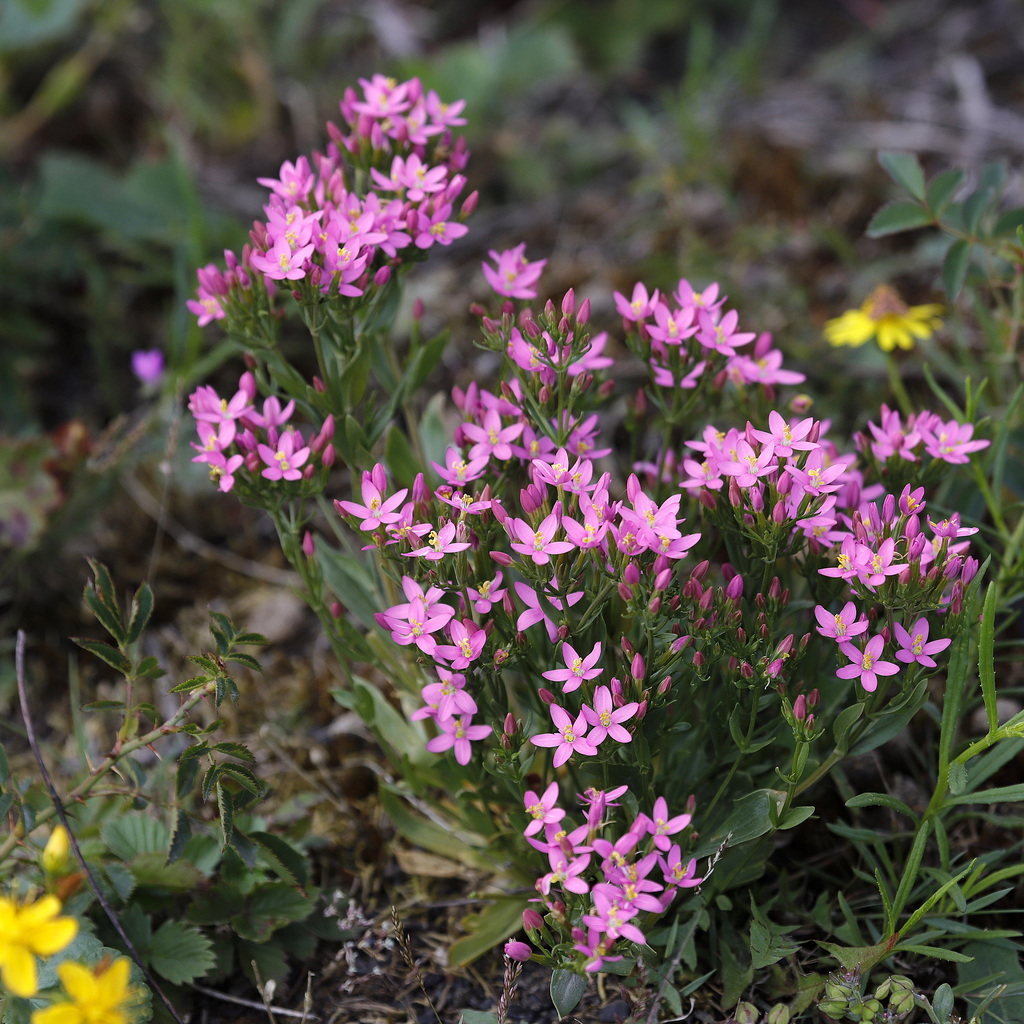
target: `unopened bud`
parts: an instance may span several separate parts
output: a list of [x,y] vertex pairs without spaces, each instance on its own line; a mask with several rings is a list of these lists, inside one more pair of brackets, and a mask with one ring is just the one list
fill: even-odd
[[657,690],[658,696],[663,696],[667,693],[671,686],[672,681],[671,676],[666,676],[658,686]]
[[514,716],[511,712],[508,712],[504,720],[503,727],[504,734],[507,736],[514,736],[517,730],[518,724]]
[[717,500],[713,492],[707,488],[702,488],[698,494],[698,502],[704,507],[710,511],[714,511],[717,506]]
[[621,582],[616,586],[621,600],[629,602],[632,598],[632,588],[623,582]]
[[389,266],[385,265],[378,269],[374,275],[373,282],[376,287],[383,287],[389,280],[391,276],[391,269]]
[[331,615],[336,619],[340,619],[343,614],[343,607],[340,602],[336,601],[331,603],[330,608]]
[[303,552],[309,559],[315,556],[315,541],[311,532],[307,530],[304,534],[302,545]]
[[538,695],[544,704],[551,705],[555,703],[557,698],[553,692],[545,688],[539,688]]
[[693,655],[693,663],[694,667],[698,668],[702,667],[705,661],[705,657],[701,651],[695,651]]
[[563,297],[561,305],[561,311],[564,317],[569,317],[575,312],[575,296],[573,288],[569,288]]
[[640,580],[640,574],[638,565],[634,562],[630,561],[627,565],[624,571],[623,576],[624,581],[632,586],[638,584]]
[[638,682],[642,681],[646,673],[646,667],[644,658],[638,653],[634,655],[631,664],[631,676]]
[[513,560],[511,556],[507,553],[502,551],[497,551],[491,550],[490,555],[491,559],[503,567],[507,567],[511,565]]
[[798,721],[803,721],[807,713],[807,702],[804,694],[798,695],[793,704],[793,712],[794,718]]

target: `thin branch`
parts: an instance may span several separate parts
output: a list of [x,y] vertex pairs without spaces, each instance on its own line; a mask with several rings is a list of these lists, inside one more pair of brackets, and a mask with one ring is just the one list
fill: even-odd
[[139,966],[148,985],[159,997],[175,1022],[184,1024],[171,1003],[142,959],[137,949],[125,931],[99,886],[96,878],[84,857],[68,821],[65,809],[46,766],[36,739],[30,714],[25,681],[24,666],[25,632],[19,629],[17,633],[15,662],[18,694],[27,739],[57,814],[65,830],[74,853],[99,903],[133,959]]
[[[264,1003],[229,995],[191,982],[190,987],[195,991],[203,995],[248,1008],[259,1010],[269,1009]],[[276,1006],[269,1007],[274,1013],[284,1016],[300,1018],[310,1021],[318,1021],[318,1018],[305,1012],[294,1011]]]

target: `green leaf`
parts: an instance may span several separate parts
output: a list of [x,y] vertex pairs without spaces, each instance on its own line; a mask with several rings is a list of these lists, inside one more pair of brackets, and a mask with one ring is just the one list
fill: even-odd
[[867,753],[881,746],[900,733],[924,705],[928,697],[927,680],[921,680],[915,688],[904,699],[901,703],[886,709],[876,718],[858,740],[849,753],[856,756]]
[[466,1009],[460,1012],[459,1024],[498,1024],[497,1011],[482,1011],[470,1009]]
[[405,432],[396,425],[392,425],[388,433],[385,445],[385,461],[394,479],[407,488],[411,488],[418,473],[423,470],[416,458]]
[[841,751],[845,752],[847,748],[844,743],[846,737],[853,725],[860,719],[864,712],[864,705],[859,702],[846,707],[837,717],[833,726],[833,734],[836,747]]
[[934,216],[938,217],[943,213],[964,179],[964,171],[959,169],[951,169],[940,173],[928,183],[926,200],[929,208]]
[[[309,864],[303,853],[281,837],[267,832],[255,831],[248,836],[261,847],[260,856],[267,859],[271,868],[281,876],[282,880],[305,887],[309,882]],[[290,875],[291,879],[285,877],[286,873]]]
[[[987,720],[989,735],[994,734],[998,727],[997,701],[994,658],[994,645],[997,589],[995,582],[991,582],[987,589],[982,616],[978,650],[979,664],[979,675]],[[952,789],[952,778],[949,787]]]
[[174,863],[181,857],[189,841],[192,837],[192,830],[191,821],[188,815],[184,810],[179,808],[176,814],[174,827],[168,853],[168,863]]
[[131,663],[128,658],[112,647],[104,642],[75,637],[71,638],[74,643],[98,657],[107,664],[116,670],[127,676],[131,673]]
[[1024,225],[1024,207],[1018,207],[1006,211],[999,215],[994,225],[992,233],[994,237],[1003,237],[1016,235],[1018,228]]
[[153,971],[176,985],[188,983],[204,976],[214,965],[211,942],[195,927],[180,921],[168,920],[155,932],[149,945],[148,956],[149,965]]
[[971,245],[967,240],[961,239],[954,242],[947,252],[943,262],[942,275],[943,288],[950,302],[955,302],[962,290],[970,260]]
[[560,1018],[566,1016],[575,1008],[585,991],[588,983],[584,977],[571,971],[563,969],[557,969],[553,971],[550,983],[550,996],[556,1011]]
[[733,810],[724,823],[714,830],[714,834],[709,840],[713,852],[730,832],[729,846],[734,847],[764,835],[773,829],[771,811],[777,816],[785,801],[785,792],[771,789],[759,789],[734,802]]
[[876,238],[904,231],[933,225],[933,216],[923,207],[914,201],[904,200],[889,203],[880,208],[871,219],[866,231],[867,237]]
[[947,799],[947,804],[983,804],[1008,803],[1024,801],[1024,784],[1018,784],[967,793]]
[[795,827],[805,821],[813,815],[815,811],[814,805],[805,805],[804,806],[790,807],[783,818],[778,825],[779,830],[787,830]]
[[236,922],[236,930],[240,937],[256,942],[265,941],[273,932],[289,923],[305,920],[314,909],[316,900],[315,895],[306,895],[281,881],[257,885],[247,900],[242,918]]
[[984,979],[995,973],[994,981],[1011,989],[1013,994],[998,995],[990,1005],[989,1011],[982,1019],[986,1021],[1024,1021],[1024,967],[1021,963],[1018,952],[1013,943],[981,940],[968,943],[962,952],[974,958],[971,963],[963,963],[958,968],[959,991],[965,992],[972,1020],[979,1014],[979,1009],[985,998]]
[[907,190],[914,198],[923,201],[926,195],[924,175],[919,160],[915,154],[902,152],[888,151],[883,151],[878,154],[879,162],[893,180]]
[[974,238],[980,225],[981,219],[990,203],[992,198],[992,190],[988,188],[982,188],[965,199],[963,205],[963,213],[966,232]]
[[123,861],[130,861],[137,856],[145,854],[155,854],[166,855],[169,845],[170,835],[168,829],[164,823],[145,814],[135,812],[123,814],[116,818],[108,818],[101,827],[101,838],[111,853]]
[[109,710],[123,710],[127,707],[123,701],[105,700],[92,702],[83,706],[82,710],[88,712],[93,712]]
[[464,967],[522,928],[522,915],[527,906],[527,896],[496,899],[477,913],[466,918],[462,923],[469,933],[454,943],[449,949],[449,962],[455,967]]
[[103,870],[123,905],[127,903],[136,887],[136,879],[134,873],[123,864],[115,862],[106,862]]
[[891,953],[897,942],[897,936],[893,936],[888,939],[872,946],[852,947],[845,947],[819,940],[818,945],[827,950],[839,963],[847,971],[858,970],[862,973],[866,973],[883,960]]
[[449,331],[443,331],[433,338],[418,350],[405,373],[405,378],[402,382],[408,394],[415,394],[422,386],[430,374],[440,361],[449,340]]
[[496,865],[486,852],[486,838],[455,828],[445,828],[409,810],[398,789],[386,783],[382,783],[378,794],[381,806],[398,832],[416,846],[458,861],[476,869],[493,871]]
[[883,806],[905,815],[916,823],[917,817],[913,811],[907,804],[888,794],[878,793],[862,793],[855,796],[846,801],[846,806],[850,808],[857,808],[871,806]]
[[134,643],[138,639],[148,623],[154,607],[154,599],[152,591],[147,583],[143,582],[134,595],[131,606],[129,623],[125,642],[129,644]]

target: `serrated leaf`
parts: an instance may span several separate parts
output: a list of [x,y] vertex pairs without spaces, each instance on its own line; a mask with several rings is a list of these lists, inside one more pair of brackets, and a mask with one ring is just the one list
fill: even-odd
[[224,660],[228,662],[240,664],[257,672],[262,671],[260,664],[257,659],[250,655],[241,652],[226,655]]
[[234,637],[234,645],[246,645],[269,646],[271,641],[265,636],[261,634],[253,632],[244,632]]
[[[249,837],[261,846],[261,856],[265,857],[271,854],[277,863],[269,865],[281,875],[281,868],[285,869],[292,877],[295,884],[305,887],[309,881],[309,865],[303,853],[281,837],[267,832],[255,831]],[[281,880],[288,881],[283,875]]]
[[219,766],[221,770],[220,775],[221,782],[225,777],[231,778],[251,793],[260,797],[266,790],[266,786],[247,766],[230,763],[223,763]]
[[954,302],[958,297],[963,286],[970,260],[971,247],[968,241],[961,239],[954,242],[947,252],[943,262],[942,275],[943,288],[950,302]]
[[189,841],[192,837],[192,827],[190,818],[184,810],[179,808],[176,815],[174,827],[168,853],[168,863],[172,864],[180,859]]
[[111,853],[123,861],[130,861],[139,855],[153,853],[165,856],[168,848],[170,836],[165,823],[141,813],[129,813],[116,818],[108,818],[101,827],[101,837]]
[[230,846],[234,830],[234,804],[231,792],[218,785],[217,788],[219,819],[224,846]]
[[926,200],[929,208],[937,218],[943,213],[964,179],[964,171],[959,169],[951,169],[940,173],[928,183]]
[[239,939],[237,943],[237,957],[243,973],[255,986],[257,982],[252,965],[254,961],[261,981],[274,980],[281,983],[287,978],[288,970],[286,954],[281,945],[275,941],[263,942],[253,942]]
[[799,948],[799,944],[788,941],[779,933],[755,920],[751,922],[750,935],[751,966],[756,970],[773,964],[786,957],[791,955]]
[[136,886],[136,879],[132,871],[122,863],[106,862],[104,866],[104,871],[113,888],[123,904],[127,904]]
[[999,215],[994,225],[992,233],[994,237],[1012,236],[1017,234],[1018,230],[1024,223],[1024,207],[1018,207],[1006,211]]
[[871,219],[866,232],[869,238],[877,238],[904,231],[923,227],[933,224],[933,219],[930,213],[918,203],[910,200],[902,200],[889,203],[880,208]]
[[211,942],[195,927],[180,921],[168,920],[153,934],[149,947],[149,965],[154,972],[176,985],[188,983],[204,976],[214,965]]
[[550,983],[550,996],[556,1011],[560,1017],[565,1017],[576,1007],[586,990],[587,982],[584,977],[571,971],[563,969],[557,969],[553,971]]
[[879,162],[894,181],[899,184],[918,200],[924,200],[926,195],[924,175],[919,160],[915,154],[902,152],[884,151],[878,154]]
[[242,744],[230,741],[225,741],[214,744],[211,749],[218,752],[243,760],[254,763],[256,759],[255,755],[246,747]]
[[166,674],[165,670],[161,667],[157,658],[153,656],[148,656],[139,663],[134,672],[134,675],[139,678],[144,677],[153,679],[157,679]]
[[132,600],[128,627],[125,642],[129,644],[134,643],[138,639],[148,623],[153,611],[154,600],[152,591],[147,582],[143,582],[135,593]]
[[104,642],[75,637],[71,639],[74,643],[98,657],[111,667],[128,676],[131,672],[131,663],[128,658],[119,651]]

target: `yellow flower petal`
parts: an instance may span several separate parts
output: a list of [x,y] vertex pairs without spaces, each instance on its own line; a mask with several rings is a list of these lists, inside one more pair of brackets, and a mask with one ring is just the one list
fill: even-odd
[[74,1004],[63,1002],[33,1012],[31,1019],[31,1024],[86,1024],[85,1018]]
[[27,998],[36,994],[38,988],[36,964],[34,956],[21,943],[0,947],[0,980],[7,991],[16,996]]

